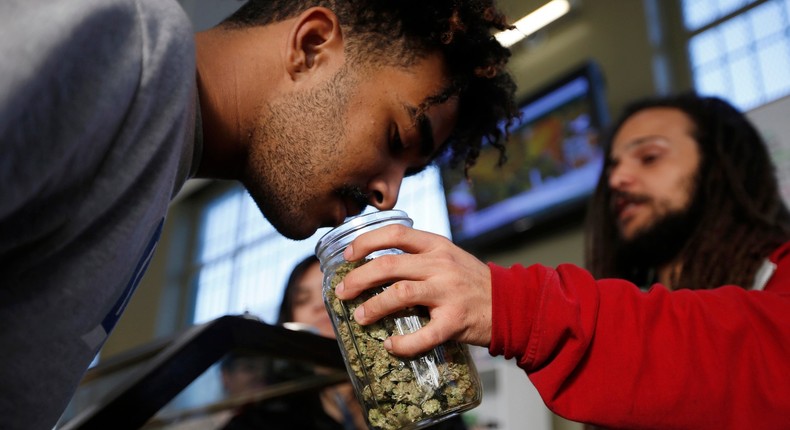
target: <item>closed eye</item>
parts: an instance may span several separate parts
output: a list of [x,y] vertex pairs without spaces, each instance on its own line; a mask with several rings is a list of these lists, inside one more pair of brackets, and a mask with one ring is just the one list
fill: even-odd
[[293,298],[293,302],[292,306],[297,307],[297,306],[301,306],[306,304],[309,303],[310,299],[310,294],[306,292],[302,291],[300,291],[295,294]]
[[389,148],[393,155],[397,155],[403,153],[405,149],[404,145],[397,127],[396,126],[393,135],[389,141]]
[[[394,156],[403,155],[408,148],[402,140],[396,126],[393,136],[389,139],[389,147],[391,152]],[[424,171],[427,166],[423,165],[416,167],[411,167],[405,170],[404,177],[414,176]]]
[[660,154],[650,153],[646,154],[643,154],[640,158],[640,162],[644,165],[650,165],[654,163],[658,160],[660,159]]

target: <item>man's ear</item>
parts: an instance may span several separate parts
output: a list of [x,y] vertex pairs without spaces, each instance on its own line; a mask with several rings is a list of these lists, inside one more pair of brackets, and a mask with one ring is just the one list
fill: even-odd
[[305,11],[298,16],[288,36],[288,41],[286,49],[286,66],[292,79],[296,80],[321,67],[343,60],[343,39],[341,29],[336,15],[329,9],[322,7],[313,7]]

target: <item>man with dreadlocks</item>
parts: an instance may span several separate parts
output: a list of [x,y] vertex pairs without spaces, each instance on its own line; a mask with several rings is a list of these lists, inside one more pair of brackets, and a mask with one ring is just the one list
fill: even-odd
[[541,265],[503,267],[480,262],[442,237],[401,227],[386,227],[357,238],[346,251],[345,259],[356,260],[375,250],[396,247],[411,254],[378,258],[348,274],[336,291],[345,300],[366,288],[397,280],[391,287],[356,310],[355,319],[364,325],[406,306],[425,305],[430,309],[431,322],[417,333],[389,338],[384,345],[395,354],[412,355],[451,339],[488,347],[491,354],[517,359],[551,410],[568,419],[609,428],[698,429],[786,428],[790,405],[790,286],[790,217],[780,197],[776,176],[763,141],[746,117],[724,101],[690,94],[634,104],[616,125],[591,213],[589,257],[593,274],[567,263],[552,269]]
[[785,252],[780,246],[790,239],[790,213],[781,198],[778,181],[765,144],[747,118],[724,100],[688,93],[672,97],[641,100],[627,107],[614,127],[602,176],[592,202],[587,228],[588,238],[587,263],[593,276],[600,278],[623,278],[645,287],[657,282],[671,289],[708,289],[727,284],[762,290],[775,270],[775,260]]
[[370,204],[383,210],[394,207],[402,177],[420,171],[447,147],[468,166],[474,163],[481,141],[499,139],[497,122],[515,116],[513,81],[504,68],[510,54],[491,34],[508,26],[491,0],[301,0],[251,0],[218,26],[195,35],[186,15],[175,0],[9,0],[1,4],[0,139],[3,149],[0,183],[0,418],[4,429],[52,429],[83,374],[116,323],[144,271],[157,242],[170,199],[190,176],[242,181],[266,217],[283,235],[297,240],[311,236],[319,227],[334,226]]

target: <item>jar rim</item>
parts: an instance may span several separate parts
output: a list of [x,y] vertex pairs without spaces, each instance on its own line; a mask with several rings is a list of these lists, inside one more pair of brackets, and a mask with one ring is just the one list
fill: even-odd
[[332,245],[342,241],[350,235],[356,233],[372,225],[383,222],[395,222],[404,221],[411,226],[413,221],[405,211],[393,209],[367,213],[346,219],[344,223],[336,227],[325,234],[319,239],[315,247],[315,253],[320,261],[325,261],[332,255],[324,255],[330,250],[334,248]]

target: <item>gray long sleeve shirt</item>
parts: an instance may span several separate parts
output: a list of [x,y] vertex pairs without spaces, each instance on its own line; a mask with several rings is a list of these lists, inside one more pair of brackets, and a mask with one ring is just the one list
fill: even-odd
[[110,333],[144,271],[157,242],[168,204],[193,169],[193,147],[196,106],[194,30],[178,4],[172,0],[7,0],[0,3],[0,219],[0,427],[4,429],[51,429],[67,404],[85,370]]

